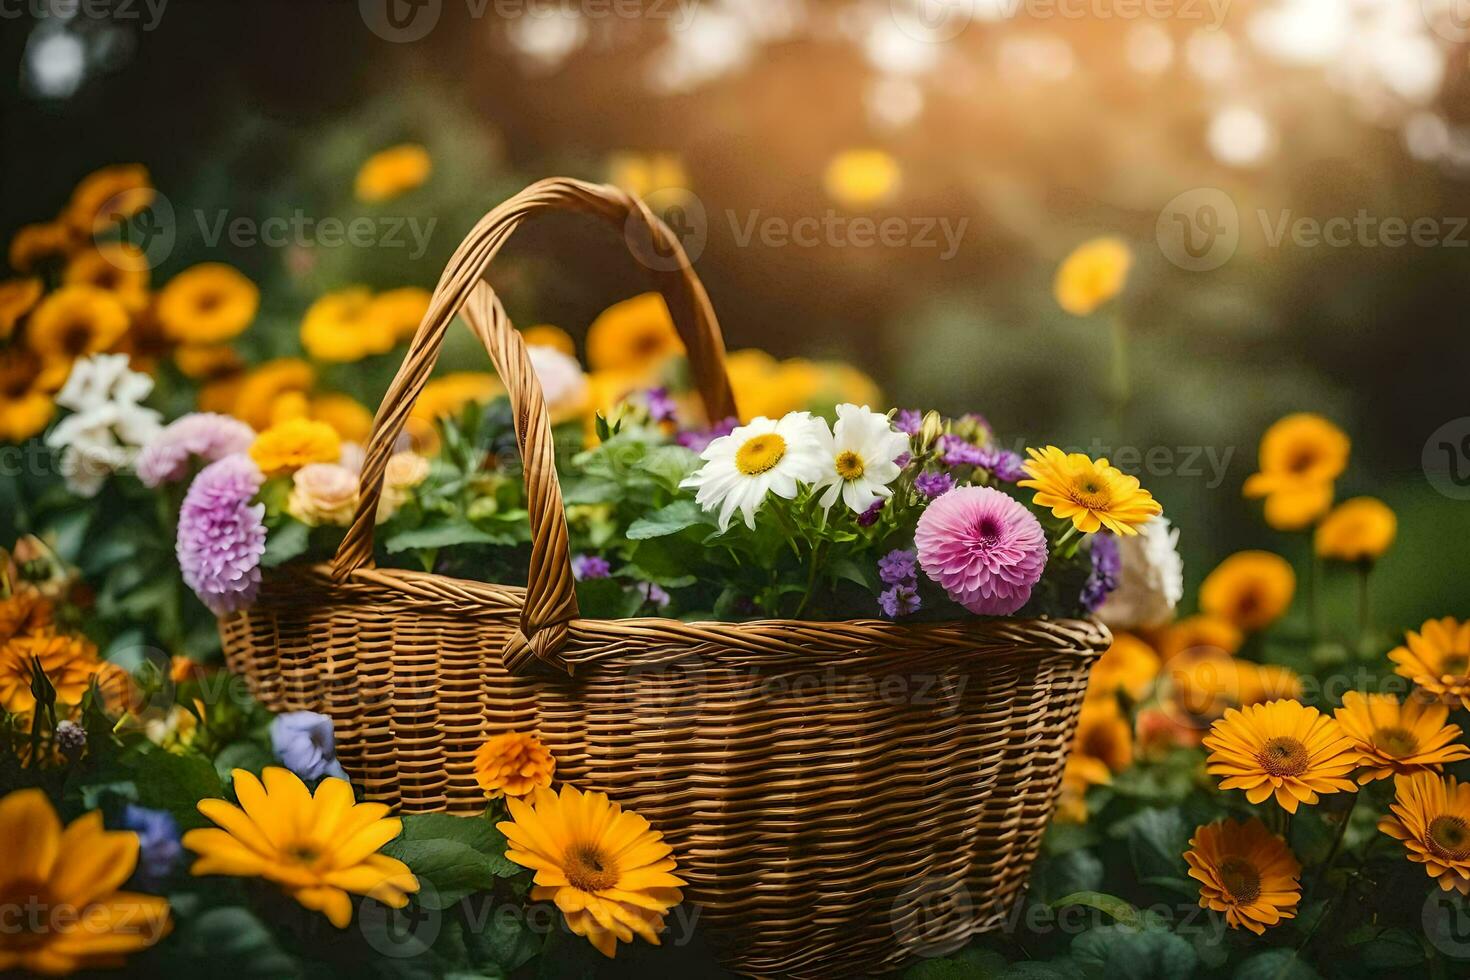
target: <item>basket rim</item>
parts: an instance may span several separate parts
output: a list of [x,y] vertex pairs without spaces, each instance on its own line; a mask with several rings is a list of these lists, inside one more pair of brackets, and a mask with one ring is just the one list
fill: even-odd
[[[902,623],[879,619],[807,620],[682,621],[659,616],[618,619],[575,618],[567,623],[567,643],[560,653],[570,667],[622,655],[608,652],[608,647],[683,647],[694,653],[724,651],[753,662],[847,661],[883,652],[970,652],[987,648],[1043,653],[1067,652],[1090,659],[1100,655],[1111,643],[1111,632],[1096,619],[1050,618],[1020,619],[1003,617]],[[382,607],[384,616],[405,610],[399,604],[492,614],[513,626],[518,620],[525,595],[524,587],[482,582],[405,569],[359,568],[343,579],[335,578],[330,563],[290,563],[271,570],[256,605],[322,605],[322,595]],[[383,589],[398,593],[391,605],[384,607]]]

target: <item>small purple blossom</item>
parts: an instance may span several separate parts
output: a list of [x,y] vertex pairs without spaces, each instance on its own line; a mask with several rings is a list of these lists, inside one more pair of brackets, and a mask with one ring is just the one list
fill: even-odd
[[889,585],[895,585],[912,582],[915,578],[917,556],[914,550],[894,549],[878,561],[879,576],[882,582]]
[[979,457],[974,464],[980,468],[986,470],[999,480],[1008,483],[1015,483],[1025,476],[1022,457],[1017,453],[999,448],[979,449]]
[[142,884],[156,886],[171,874],[183,854],[179,827],[172,815],[165,811],[127,804],[124,809],[121,820],[122,827],[135,833],[138,837],[139,849],[135,874]]
[[912,460],[912,454],[908,452],[905,452],[894,458],[894,464],[901,469],[907,467]]
[[919,610],[921,603],[916,587],[912,584],[899,584],[879,595],[878,602],[885,616],[892,619],[911,614]]
[[270,732],[274,752],[285,766],[304,780],[311,781],[327,777],[348,779],[336,757],[333,727],[330,718],[317,712],[295,711],[277,715],[271,723]]
[[1088,613],[1096,611],[1117,587],[1122,567],[1120,551],[1116,536],[1104,531],[1093,536],[1091,543],[1091,570],[1082,590],[1080,600],[1082,606]]
[[636,591],[641,595],[645,603],[651,605],[657,610],[661,610],[667,607],[671,601],[671,597],[662,587],[652,582],[640,582],[635,587]]
[[695,452],[702,452],[714,439],[730,434],[739,424],[739,420],[734,417],[729,417],[707,429],[684,430],[675,435],[675,442]]
[[231,454],[246,451],[255,437],[255,431],[242,421],[215,413],[191,413],[181,417],[160,430],[143,448],[136,461],[137,476],[144,485],[150,488],[181,480],[188,474],[190,458],[196,456],[210,463]]
[[856,518],[856,523],[862,527],[869,527],[877,523],[886,500],[881,499],[876,501],[866,510]]
[[195,478],[187,491],[179,514],[176,551],[184,581],[217,616],[241,610],[254,601],[261,582],[260,560],[265,550],[264,504],[250,504],[265,478],[254,462],[245,454],[232,454],[207,465]]
[[574,578],[578,581],[609,578],[611,571],[610,563],[606,559],[599,556],[579,554],[572,558],[572,567]]
[[950,434],[939,437],[938,444],[943,465],[954,467],[968,465],[973,466],[978,465],[983,451],[960,436]]
[[666,388],[662,387],[648,389],[645,393],[645,399],[650,418],[655,422],[662,422],[673,421],[675,417],[676,407]]
[[953,488],[954,484],[953,478],[947,473],[941,472],[922,473],[914,480],[914,487],[920,494],[930,499],[940,496]]
[[56,747],[69,757],[77,757],[86,746],[86,730],[79,724],[70,720],[62,720],[56,725],[55,736]]
[[897,412],[894,421],[895,428],[911,436],[917,436],[921,430],[923,418],[923,413],[918,410],[908,409]]

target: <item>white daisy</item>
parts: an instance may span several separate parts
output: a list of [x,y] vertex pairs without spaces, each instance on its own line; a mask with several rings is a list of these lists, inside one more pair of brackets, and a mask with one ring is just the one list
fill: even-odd
[[891,496],[890,484],[902,471],[896,460],[910,451],[909,436],[894,430],[887,416],[852,404],[841,404],[836,409],[838,418],[833,433],[822,432],[824,472],[817,486],[827,488],[818,503],[824,508],[830,508],[840,495],[852,512],[862,513],[879,500]]
[[746,526],[754,530],[754,515],[769,492],[786,499],[795,498],[799,484],[814,484],[824,472],[823,437],[828,434],[825,423],[806,412],[792,412],[777,421],[761,416],[712,441],[700,456],[707,462],[680,485],[697,489],[697,501],[706,512],[718,512],[721,532],[728,528],[737,509],[742,513]]

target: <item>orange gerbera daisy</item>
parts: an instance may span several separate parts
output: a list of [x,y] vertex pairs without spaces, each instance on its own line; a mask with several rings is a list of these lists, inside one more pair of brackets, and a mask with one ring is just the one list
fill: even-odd
[[1184,856],[1189,868],[1189,875],[1200,882],[1200,906],[1224,913],[1231,928],[1246,928],[1259,936],[1267,927],[1294,916],[1300,897],[1300,864],[1290,851],[1283,839],[1269,832],[1260,820],[1253,818],[1247,821],[1224,820],[1198,827]]
[[409,340],[415,333],[427,313],[432,298],[430,291],[417,287],[402,287],[383,291],[372,298],[369,313],[369,318],[384,325],[394,338],[395,343]]
[[1207,772],[1225,777],[1220,784],[1221,789],[1244,789],[1250,803],[1258,804],[1273,796],[1288,813],[1295,813],[1299,803],[1316,804],[1320,794],[1355,790],[1355,784],[1346,776],[1359,764],[1360,758],[1350,739],[1332,718],[1295,701],[1281,700],[1226,711],[1224,717],[1214,724],[1202,744],[1212,752],[1207,759]]
[[11,241],[8,253],[9,265],[19,273],[26,274],[48,265],[60,265],[79,244],[70,229],[62,222],[47,222],[27,225],[19,229]]
[[52,396],[56,386],[45,370],[41,358],[25,347],[12,346],[0,351],[0,441],[19,443],[43,431],[53,416],[55,408]]
[[1259,704],[1274,700],[1299,698],[1302,693],[1301,679],[1291,669],[1278,665],[1264,665],[1238,659],[1208,647],[1184,652],[1168,662],[1169,697],[1164,706],[1178,722],[1203,728],[1220,718],[1228,708]]
[[129,243],[112,242],[81,250],[71,257],[63,271],[62,282],[68,285],[88,285],[113,293],[130,313],[136,314],[145,308],[149,299],[150,268],[142,250]]
[[600,792],[583,793],[564,783],[559,795],[548,789],[536,789],[532,804],[510,796],[506,801],[512,819],[497,825],[509,840],[507,859],[536,871],[532,896],[537,901],[552,900],[563,913],[572,932],[587,938],[603,955],[612,958],[619,942],[631,942],[635,935],[657,946],[667,911],[682,901],[682,880],[673,873],[678,869],[671,848],[643,817],[627,812]]
[[1253,550],[1238,552],[1226,558],[1204,579],[1199,592],[1200,607],[1205,613],[1222,617],[1245,631],[1258,631],[1276,621],[1289,607],[1294,594],[1296,580],[1291,565],[1280,556],[1270,552]]
[[1410,631],[1406,634],[1406,643],[1389,652],[1389,659],[1396,664],[1395,672],[1411,680],[1422,689],[1450,705],[1458,704],[1470,711],[1470,619],[1462,623],[1450,616],[1426,621],[1418,632]]
[[120,340],[128,329],[130,319],[126,309],[115,294],[89,285],[71,285],[62,287],[44,298],[31,314],[26,333],[27,344],[42,360],[48,383],[60,384],[69,372],[71,364],[80,357],[108,350]]
[[1456,890],[1462,895],[1470,895],[1470,784],[1458,782],[1454,777],[1442,778],[1430,771],[1395,776],[1396,799],[1390,806],[1391,814],[1379,822],[1380,831],[1404,842],[1409,860],[1426,865],[1426,871],[1445,891]]
[[1317,555],[1328,559],[1347,562],[1372,562],[1381,557],[1392,544],[1396,536],[1397,522],[1395,513],[1381,501],[1371,497],[1357,497],[1344,502],[1332,510],[1316,529],[1314,536],[1314,548]]
[[1182,653],[1193,651],[1211,651],[1227,654],[1235,654],[1240,648],[1244,639],[1240,629],[1228,620],[1217,616],[1198,614],[1177,621],[1166,628],[1158,640],[1158,651],[1166,663]]
[[157,299],[156,314],[164,334],[175,342],[194,344],[216,344],[237,336],[251,324],[259,308],[259,288],[237,270],[227,264],[210,262],[198,264],[174,276],[160,291]]
[[558,327],[548,324],[538,324],[522,330],[523,339],[527,346],[539,346],[550,347],[575,358],[577,354],[575,341],[567,332]]
[[1259,471],[1248,478],[1244,486],[1245,497],[1266,498],[1265,515],[1268,524],[1279,530],[1298,530],[1307,526],[1327,511],[1333,499],[1333,483],[1346,467],[1350,449],[1350,440],[1339,428],[1321,416],[1310,413],[1297,413],[1283,418],[1272,425],[1262,437],[1259,450]]
[[30,312],[42,297],[44,289],[41,279],[34,277],[7,280],[0,283],[0,341],[9,338],[20,319]]
[[489,798],[494,799],[503,796],[524,797],[537,788],[550,786],[555,766],[554,759],[535,734],[507,731],[486,739],[475,756],[474,764],[477,781]]
[[386,201],[421,186],[428,178],[432,170],[432,161],[426,149],[420,144],[407,143],[394,146],[372,155],[360,168],[355,178],[355,195],[361,202],[374,203]]
[[287,474],[311,463],[336,463],[341,455],[341,439],[335,430],[325,422],[312,421],[304,418],[294,418],[271,427],[258,435],[249,450],[249,455],[267,476]]
[[1439,771],[1443,764],[1470,758],[1470,748],[1456,743],[1461,734],[1460,726],[1447,723],[1449,707],[1414,695],[1402,704],[1392,694],[1365,694],[1352,690],[1343,696],[1343,705],[1334,716],[1360,752],[1365,768],[1357,780],[1362,784],[1394,775],[1426,770]]
[[79,238],[87,238],[110,228],[119,221],[125,221],[152,205],[155,194],[147,169],[138,163],[105,167],[90,174],[78,183],[64,212],[64,218]]
[[1160,658],[1150,645],[1131,633],[1115,632],[1112,644],[1093,666],[1086,695],[1087,698],[1110,698],[1121,690],[1134,702],[1142,700],[1160,670]]
[[1054,279],[1054,295],[1059,305],[1067,312],[1077,316],[1087,316],[1120,293],[1125,286],[1133,258],[1131,250],[1121,238],[1103,237],[1090,240],[1078,246],[1059,266]]
[[1061,520],[1070,518],[1078,531],[1092,533],[1104,528],[1120,535],[1136,535],[1138,526],[1162,513],[1162,508],[1147,490],[1142,489],[1137,478],[1123,473],[1103,458],[1095,461],[1080,453],[1067,454],[1055,446],[1048,446],[1044,450],[1026,449],[1030,459],[1023,467],[1030,479],[1019,481],[1018,486],[1035,489],[1035,504],[1051,509],[1053,515]]
[[1127,768],[1133,762],[1132,730],[1115,700],[1088,700],[1083,704],[1073,742],[1070,765],[1074,766],[1078,777],[1090,784],[1110,783],[1112,775]]
[[645,372],[671,357],[682,355],[684,350],[663,296],[656,292],[647,292],[610,306],[595,319],[587,334],[587,361],[594,371]]
[[262,363],[251,370],[240,381],[230,413],[259,431],[269,428],[273,423],[277,401],[293,392],[309,393],[314,385],[316,376],[314,368],[305,361],[295,358],[280,358]]

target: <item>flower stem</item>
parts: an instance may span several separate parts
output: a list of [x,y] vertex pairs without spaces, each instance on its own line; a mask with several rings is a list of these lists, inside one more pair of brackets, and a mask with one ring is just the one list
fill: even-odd
[[1114,419],[1120,441],[1126,429],[1126,415],[1131,396],[1130,376],[1128,357],[1128,334],[1126,324],[1121,314],[1114,309],[1111,318],[1112,360],[1110,393],[1113,404]]
[[1372,567],[1371,563],[1365,561],[1360,563],[1358,567],[1358,611],[1359,655],[1365,654],[1369,645],[1371,625],[1370,606],[1370,578]]

